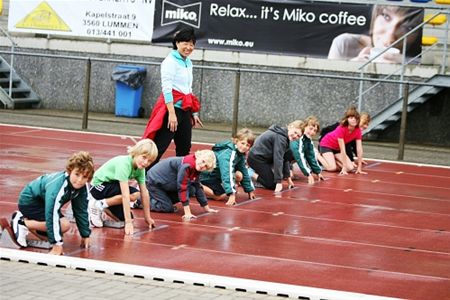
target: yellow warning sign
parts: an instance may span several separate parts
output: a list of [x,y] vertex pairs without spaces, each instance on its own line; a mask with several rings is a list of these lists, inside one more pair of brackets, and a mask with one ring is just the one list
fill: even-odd
[[44,1],[38,5],[35,9],[16,24],[16,28],[39,29],[45,30],[64,31],[72,31],[69,27],[58,15],[50,6],[47,2]]

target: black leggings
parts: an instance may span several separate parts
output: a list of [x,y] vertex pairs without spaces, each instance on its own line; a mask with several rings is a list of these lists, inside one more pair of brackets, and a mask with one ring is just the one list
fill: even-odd
[[257,157],[251,154],[251,151],[248,156],[247,161],[248,165],[258,174],[257,182],[264,186],[266,188],[271,190],[275,190],[276,186],[274,175],[272,168],[272,164],[260,159]]
[[171,132],[168,127],[168,113],[167,111],[163,121],[162,127],[157,131],[155,136],[154,141],[158,149],[158,155],[155,161],[151,164],[150,168],[158,162],[169,146],[173,139],[176,147],[176,156],[184,156],[189,154],[191,147],[192,129],[191,116],[192,114],[190,110],[186,111],[179,108],[175,108],[175,112],[177,117],[178,126],[176,132]]

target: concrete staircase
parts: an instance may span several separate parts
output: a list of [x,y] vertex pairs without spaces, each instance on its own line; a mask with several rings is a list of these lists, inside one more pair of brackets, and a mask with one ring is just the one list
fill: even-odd
[[[429,86],[419,86],[411,90],[410,89],[408,100],[408,112],[410,112],[427,101],[445,88],[441,85],[446,85],[450,89],[450,76],[446,75],[435,75],[425,82],[432,84]],[[403,98],[401,97],[394,102],[394,103],[373,116],[369,126],[364,133],[370,138],[375,138],[379,133],[400,120],[402,111],[403,102]],[[439,85],[438,87],[432,85]]]
[[39,96],[34,92],[24,80],[20,78],[13,69],[11,73],[11,69],[10,66],[4,58],[0,56],[0,108],[16,109],[19,108],[35,108],[39,107],[41,100]]

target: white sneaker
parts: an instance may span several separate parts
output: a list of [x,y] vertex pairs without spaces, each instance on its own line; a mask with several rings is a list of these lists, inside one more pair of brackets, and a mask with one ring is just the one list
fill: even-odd
[[101,209],[95,204],[100,201],[98,200],[97,200],[90,195],[88,197],[89,201],[88,206],[90,223],[95,227],[103,227],[102,213],[102,209]]
[[24,222],[23,216],[21,212],[19,211],[15,211],[12,216],[11,222],[11,226],[13,230],[16,240],[19,245],[23,247],[27,247],[27,242],[26,238],[29,232],[29,231]]

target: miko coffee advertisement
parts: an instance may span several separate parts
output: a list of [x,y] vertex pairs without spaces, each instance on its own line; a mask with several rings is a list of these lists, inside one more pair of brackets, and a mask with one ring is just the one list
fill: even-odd
[[323,58],[362,61],[373,58],[383,62],[400,62],[404,52],[407,57],[415,58],[421,51],[422,30],[417,28],[423,20],[423,9],[415,7],[404,7],[393,5],[376,5],[284,0],[205,0],[199,1],[183,0],[48,0],[11,0],[8,19],[8,30],[12,32],[45,34],[51,36],[70,36],[92,40],[122,41],[129,42],[137,41],[170,46],[175,33],[183,27],[192,27],[195,31],[197,38],[196,48],[244,52],[251,52],[319,57]]
[[[154,23],[152,42],[170,45],[174,33],[186,26],[194,27],[197,35],[197,47],[208,49],[302,55],[335,59],[362,60],[377,54],[420,24],[423,19],[423,9],[386,5],[345,4],[341,3],[296,1],[245,1],[241,0],[211,1],[164,0],[155,2]],[[420,29],[407,37],[406,55],[412,57],[420,53],[421,39],[422,33]],[[387,52],[400,58],[404,43],[400,42]]]

